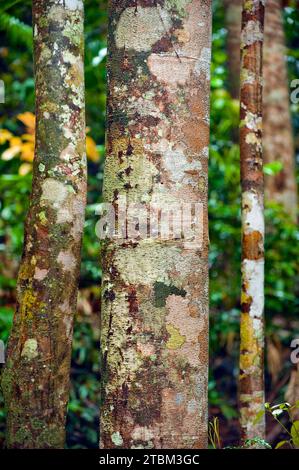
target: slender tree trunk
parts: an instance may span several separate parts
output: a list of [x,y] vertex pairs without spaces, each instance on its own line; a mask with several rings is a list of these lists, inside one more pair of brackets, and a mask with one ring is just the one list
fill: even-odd
[[239,80],[240,74],[240,41],[241,27],[242,5],[242,0],[224,0],[225,12],[225,18],[227,30],[227,44],[228,64],[229,86],[231,94],[234,99],[239,99],[240,89],[240,84]]
[[7,445],[11,448],[60,448],[64,446],[66,405],[68,400],[73,317],[76,310],[77,291],[86,191],[85,129],[83,56],[83,0],[33,0],[34,56],[35,62],[37,130],[32,191],[29,212],[26,219],[24,249],[17,284],[17,305],[8,350],[8,357],[2,384],[8,414],[7,421]]
[[[104,182],[104,200],[119,208],[122,198],[129,204],[140,203],[147,215],[143,224],[135,222],[136,236],[124,240],[112,238],[107,242],[104,260],[102,292],[102,367],[101,448],[199,448],[207,446],[208,315],[208,242],[207,197],[209,122],[209,81],[211,38],[211,2],[204,0],[187,0],[180,2],[169,0],[148,1],[110,0],[109,53],[108,140]],[[203,238],[202,243],[196,240],[156,236],[157,214],[176,206],[175,218],[184,202],[188,202],[201,207]],[[161,215],[160,232],[166,229]],[[147,237],[140,235],[145,226]],[[135,216],[141,216],[140,207]]]
[[264,147],[264,157],[265,163],[277,162],[281,162],[283,167],[281,171],[275,176],[266,176],[265,182],[266,198],[281,203],[287,212],[295,221],[297,216],[297,187],[295,175],[295,156],[293,134],[289,102],[290,89],[289,91],[287,68],[285,57],[286,52],[282,13],[282,4],[281,0],[268,0],[266,8],[265,21],[264,71],[265,84],[264,93],[264,139],[263,143]]
[[[289,90],[287,68],[285,57],[286,52],[282,13],[282,6],[287,3],[280,0],[268,0],[266,4],[265,16],[264,65],[263,73],[264,79],[263,107],[264,111],[264,137],[263,142],[265,163],[281,162],[284,168],[275,176],[266,176],[265,183],[266,199],[275,201],[282,204],[288,214],[295,220],[297,216],[297,207],[298,195],[295,168],[295,153],[289,101]],[[239,79],[240,59],[239,50],[240,40],[241,10],[242,0],[224,0],[226,12],[226,24],[228,31],[227,45],[229,72],[229,84],[233,98],[239,98]]]
[[241,423],[243,438],[250,439],[256,437],[265,438],[265,424],[263,419],[255,423],[256,414],[264,408],[264,322],[263,318],[264,300],[264,219],[263,196],[264,187],[263,178],[262,131],[262,60],[264,9],[262,0],[251,2],[244,0],[242,16],[241,51],[240,110],[241,114],[240,137],[242,200],[242,273],[241,322],[240,367],[240,407]]

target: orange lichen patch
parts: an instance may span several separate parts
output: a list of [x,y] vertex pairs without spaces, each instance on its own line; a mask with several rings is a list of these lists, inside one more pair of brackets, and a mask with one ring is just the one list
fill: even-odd
[[178,29],[173,32],[173,35],[177,37],[178,41],[181,43],[187,43],[190,39],[190,32],[185,29]]
[[194,318],[198,317],[199,313],[198,308],[196,305],[190,305],[189,309],[190,315],[193,319]]
[[188,105],[191,113],[195,115],[199,118],[204,118],[205,116],[205,109],[202,105],[204,98],[204,91],[199,89],[198,88],[197,92],[192,95],[188,101]]
[[264,255],[263,242],[263,238],[262,234],[258,231],[254,231],[247,233],[243,234],[243,254],[244,258],[252,260],[255,260],[262,259]]
[[195,119],[191,119],[182,126],[182,130],[185,138],[185,142],[188,146],[193,152],[198,152],[207,145],[209,138],[209,128],[208,124],[204,122],[200,122]]

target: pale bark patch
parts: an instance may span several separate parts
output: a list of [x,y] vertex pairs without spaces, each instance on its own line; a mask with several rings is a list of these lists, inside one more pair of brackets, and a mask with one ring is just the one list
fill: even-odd
[[63,269],[66,271],[73,271],[76,265],[76,259],[72,252],[70,251],[61,251],[58,256],[57,259],[57,261],[63,265]]
[[152,46],[168,32],[172,24],[171,18],[168,12],[158,7],[149,7],[145,8],[141,7],[130,7],[122,12],[116,28],[115,39],[117,48],[133,49],[139,52],[144,51],[150,51]]
[[48,273],[48,270],[46,269],[41,269],[37,267],[36,266],[35,271],[34,278],[37,280],[41,281],[45,279]]
[[[262,320],[264,305],[264,294],[261,288],[264,284],[264,260],[251,260],[245,259],[242,263],[243,278],[246,285],[246,292],[248,296],[252,298],[252,300],[249,313],[252,318],[261,318]],[[260,323],[261,328],[263,323]]]
[[48,204],[54,208],[60,207],[65,201],[67,197],[68,193],[67,188],[65,184],[61,182],[51,178],[46,178],[42,185],[42,191],[41,200],[48,202]]
[[260,200],[257,195],[250,191],[248,191],[243,193],[242,197],[243,215],[242,215],[244,222],[243,226],[245,233],[249,231],[259,231],[263,236],[264,232],[264,221],[263,206]]
[[21,356],[24,357],[29,360],[36,358],[38,355],[38,344],[36,339],[35,338],[31,338],[25,341],[22,351]]
[[242,31],[241,39],[243,47],[244,45],[248,46],[252,44],[257,41],[263,41],[263,32],[261,28],[260,22],[256,21],[249,21],[246,25],[246,26]]
[[148,59],[148,65],[151,73],[156,77],[158,81],[162,82],[172,87],[176,87],[180,85],[185,85],[188,80],[190,79],[191,73],[195,66],[195,59],[191,58],[181,57],[180,59],[174,55],[175,56],[162,56],[153,52]]

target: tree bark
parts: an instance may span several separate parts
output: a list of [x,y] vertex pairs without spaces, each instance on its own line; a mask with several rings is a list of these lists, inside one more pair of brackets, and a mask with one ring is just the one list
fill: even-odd
[[[264,66],[263,70],[264,82],[263,107],[264,111],[264,137],[263,142],[265,163],[281,162],[284,168],[275,176],[266,176],[265,184],[266,200],[275,201],[282,204],[286,212],[296,221],[298,196],[295,168],[295,150],[289,102],[289,91],[287,67],[285,58],[286,50],[282,13],[282,9],[287,3],[280,0],[268,0],[266,4],[265,15]],[[240,40],[241,10],[242,0],[224,0],[226,21],[228,31],[227,44],[229,75],[229,84],[232,97],[237,99],[239,95],[239,83],[240,57],[239,50]]]
[[[104,257],[101,341],[102,367],[101,448],[202,448],[207,446],[208,317],[208,240],[207,195],[209,127],[209,80],[211,41],[211,2],[206,0],[141,0],[110,0],[108,83],[108,129],[107,154],[104,176],[104,199],[118,210],[122,199],[128,204],[139,203],[147,213],[143,227],[139,220],[135,225],[137,236],[120,239],[111,236],[107,241]],[[165,228],[163,221],[158,230],[151,229],[158,221],[158,214],[173,206],[180,208],[183,202],[201,205],[203,241],[161,235]],[[146,237],[140,234],[145,227]],[[134,215],[140,216],[141,208]]]
[[34,53],[36,88],[36,143],[31,200],[25,226],[24,249],[17,282],[17,306],[8,348],[8,358],[3,375],[2,384],[7,410],[7,446],[11,448],[60,448],[64,447],[66,409],[68,398],[73,319],[76,309],[78,279],[86,194],[85,122],[84,97],[83,47],[83,0],[33,0]]
[[295,151],[289,101],[290,92],[288,82],[287,66],[285,58],[286,51],[283,24],[281,0],[268,0],[266,5],[265,24],[264,69],[264,98],[263,102],[264,106],[264,157],[265,163],[282,162],[282,169],[276,176],[266,176],[265,183],[266,199],[281,203],[288,214],[296,221],[297,213],[297,187],[295,175]]
[[240,132],[242,202],[242,282],[240,338],[240,412],[242,435],[244,439],[251,439],[257,437],[264,439],[265,435],[265,423],[263,418],[256,424],[255,420],[258,412],[264,409],[264,323],[263,319],[264,297],[264,219],[263,196],[264,187],[263,178],[262,131],[262,62],[264,7],[262,0],[251,2],[244,0],[242,16],[241,51],[240,108],[241,117]]
[[227,43],[228,65],[229,84],[229,88],[231,95],[234,99],[239,99],[240,91],[240,83],[239,79],[240,75],[240,41],[241,27],[242,5],[242,0],[224,0],[225,14],[225,19],[227,30]]

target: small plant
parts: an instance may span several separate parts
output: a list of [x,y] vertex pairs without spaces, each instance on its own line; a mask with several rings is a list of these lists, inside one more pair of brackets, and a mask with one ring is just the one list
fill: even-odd
[[[272,406],[268,403],[265,403],[265,410],[263,410],[258,414],[256,418],[256,423],[260,420],[263,415],[267,413],[271,415],[279,424],[288,437],[288,439],[282,440],[276,445],[275,449],[278,449],[286,445],[293,449],[295,448],[299,448],[299,420],[294,420],[293,416],[293,412],[297,409],[299,409],[299,400],[293,405],[291,405],[287,402]],[[287,414],[289,425],[283,423],[281,419],[283,414],[284,415]]]
[[219,425],[219,421],[218,417],[214,417],[213,421],[209,422],[208,431],[208,435],[209,441],[213,449],[219,449],[222,447],[220,434]]
[[254,438],[245,440],[243,446],[241,446],[241,448],[245,448],[266,449],[270,449],[272,448],[270,444],[266,441],[265,440],[258,437],[256,437]]

